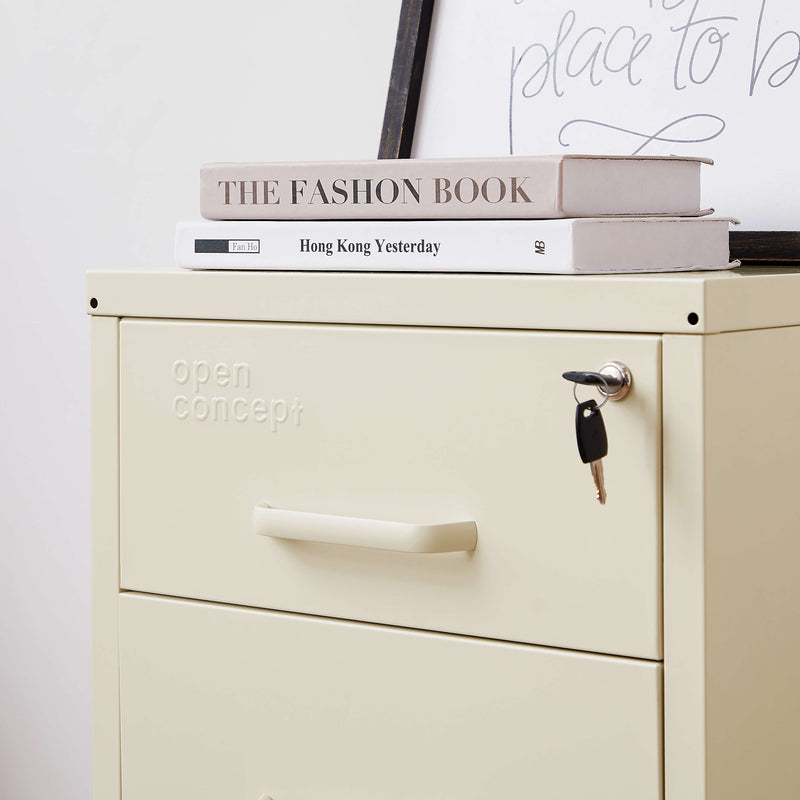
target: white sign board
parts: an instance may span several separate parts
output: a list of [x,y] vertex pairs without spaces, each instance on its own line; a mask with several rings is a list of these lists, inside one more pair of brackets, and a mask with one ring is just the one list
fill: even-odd
[[799,230],[800,218],[800,0],[437,0],[414,141],[414,157],[560,153],[595,153],[708,156],[717,163],[703,170],[704,204],[743,221],[743,230]]

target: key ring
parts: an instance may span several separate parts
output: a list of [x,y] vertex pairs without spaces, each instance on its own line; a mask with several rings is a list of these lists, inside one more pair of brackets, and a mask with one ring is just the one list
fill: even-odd
[[577,386],[579,383],[584,385],[597,386],[604,397],[601,403],[595,407],[600,410],[612,397],[611,382],[606,375],[599,372],[576,372],[572,371],[563,373],[562,377],[573,382],[573,395],[577,404],[581,402],[578,398],[577,393]]
[[[610,388],[609,383],[605,376],[597,372],[597,376],[602,384],[603,388],[601,392],[604,396],[600,404],[596,404],[596,410],[600,409],[610,400]],[[577,404],[581,403],[577,395],[577,388],[578,382],[573,382],[573,395]],[[590,384],[594,386],[599,384]]]
[[598,372],[570,371],[562,373],[562,377],[573,382],[573,396],[579,404],[576,383],[597,387],[599,392],[604,395],[603,401],[596,407],[601,408],[610,399],[616,401],[623,399],[628,393],[631,387],[632,377],[629,368],[621,362],[615,361],[609,361],[602,366]]

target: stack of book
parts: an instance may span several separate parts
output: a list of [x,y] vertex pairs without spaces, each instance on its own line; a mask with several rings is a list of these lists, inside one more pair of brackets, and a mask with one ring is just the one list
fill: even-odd
[[701,208],[701,168],[707,159],[668,157],[575,156],[535,156],[479,159],[425,159],[303,163],[215,163],[201,167],[201,215],[206,219],[177,223],[175,253],[178,266],[195,269],[438,272],[557,273],[645,272],[728,268],[730,219],[714,217]]

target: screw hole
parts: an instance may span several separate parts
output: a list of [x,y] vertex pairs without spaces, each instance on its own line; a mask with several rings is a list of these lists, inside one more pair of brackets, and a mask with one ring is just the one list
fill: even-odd
[[96,309],[98,306],[98,301],[95,297],[90,299],[90,304],[91,308]]
[[692,312],[688,314],[687,320],[690,325],[695,325],[699,323],[699,318],[698,313]]

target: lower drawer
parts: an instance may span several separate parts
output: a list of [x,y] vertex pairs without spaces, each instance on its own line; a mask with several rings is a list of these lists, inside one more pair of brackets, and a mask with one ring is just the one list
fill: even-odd
[[126,593],[120,597],[122,796],[127,800],[308,800],[437,800],[540,797],[549,800],[654,800],[661,798],[661,665],[653,663],[461,637]]

